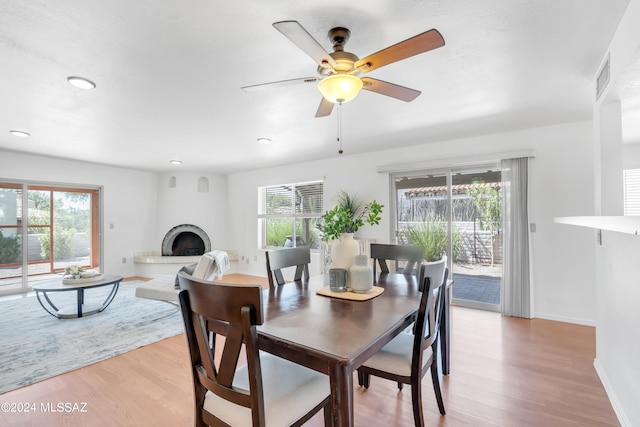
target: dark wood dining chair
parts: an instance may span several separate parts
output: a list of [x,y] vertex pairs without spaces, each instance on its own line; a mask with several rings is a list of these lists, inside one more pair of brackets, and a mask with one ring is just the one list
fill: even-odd
[[[326,427],[332,424],[329,377],[325,375],[278,357],[259,351],[256,326],[264,323],[261,285],[220,284],[196,279],[181,271],[179,278],[181,289],[179,296],[190,355],[195,398],[195,426],[231,426],[235,427],[254,426],[301,426],[323,408]],[[223,346],[221,355],[216,356],[216,345]],[[243,347],[247,363],[241,364]],[[224,343],[220,340],[216,341],[218,335],[225,336]]]
[[422,379],[428,370],[430,370],[435,397],[441,414],[446,414],[440,386],[438,367],[438,339],[439,325],[444,312],[444,307],[447,277],[446,258],[436,263],[432,263],[428,272],[426,264],[421,265],[420,277],[424,277],[424,283],[413,333],[402,332],[364,363],[358,370],[358,379],[359,385],[369,388],[371,375],[391,380],[397,382],[400,390],[403,384],[411,384],[412,402],[415,426],[420,427],[425,426],[422,405]]
[[389,267],[386,260],[393,260],[398,271],[398,261],[407,261],[401,272],[408,275],[413,274],[414,271],[424,259],[424,252],[423,247],[407,245],[381,244],[372,243],[370,247],[371,257],[374,261],[373,266],[374,277],[376,273],[376,264],[378,264],[382,273],[389,273]]
[[297,267],[292,281],[299,281],[303,279],[308,282],[309,277],[310,247],[297,247],[295,248],[287,248],[271,250],[266,251],[266,265],[269,283],[270,287],[280,286],[286,283],[282,271],[283,268],[292,267]]

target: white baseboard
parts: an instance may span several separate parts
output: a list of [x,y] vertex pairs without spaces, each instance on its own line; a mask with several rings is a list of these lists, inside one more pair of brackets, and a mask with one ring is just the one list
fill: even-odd
[[619,421],[622,427],[632,427],[631,423],[627,417],[609,380],[605,370],[602,365],[597,358],[594,361],[594,367],[602,384]]
[[595,320],[587,319],[583,319],[570,317],[560,316],[544,313],[535,313],[533,317],[537,318],[556,321],[567,323],[577,324],[587,326],[591,326],[595,328],[596,324]]

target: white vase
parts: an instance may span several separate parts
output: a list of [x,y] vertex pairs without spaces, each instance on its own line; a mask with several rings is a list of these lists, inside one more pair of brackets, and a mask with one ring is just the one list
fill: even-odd
[[333,242],[331,246],[331,268],[341,268],[348,271],[353,264],[355,256],[359,254],[360,250],[359,244],[353,237],[353,233],[342,233],[337,241]]
[[369,258],[365,255],[357,255],[354,259],[354,263],[349,270],[349,281],[352,292],[359,293],[367,293],[373,288],[373,270],[369,263]]

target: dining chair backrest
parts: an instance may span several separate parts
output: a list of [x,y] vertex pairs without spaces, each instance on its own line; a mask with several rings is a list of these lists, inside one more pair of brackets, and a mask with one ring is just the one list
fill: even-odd
[[422,368],[422,358],[415,357],[418,353],[422,354],[427,347],[433,346],[433,354],[436,354],[436,347],[441,319],[444,314],[446,283],[448,276],[448,269],[446,266],[446,257],[441,260],[427,264],[422,264],[420,268],[420,277],[422,277],[422,293],[414,330],[415,339],[414,348],[413,368],[419,367]]
[[266,265],[269,283],[270,287],[280,286],[286,283],[282,271],[283,268],[292,267],[297,267],[292,281],[309,280],[309,274],[310,252],[310,247],[298,247],[294,248],[287,248],[271,250],[266,251]]
[[[414,330],[414,341],[411,362],[411,374],[410,383],[412,387],[412,400],[415,426],[424,426],[424,417],[421,402],[416,402],[417,399],[422,400],[421,393],[417,392],[417,388],[421,388],[421,379],[426,373],[427,368],[431,371],[432,381],[437,404],[442,415],[446,413],[439,381],[438,364],[437,356],[438,352],[440,324],[444,316],[446,284],[449,271],[445,263],[441,263],[445,266],[441,276],[437,277],[429,276],[426,271],[420,276],[424,277],[422,293]],[[426,269],[424,265],[420,269]]]
[[373,243],[370,245],[371,257],[374,261],[373,270],[375,276],[376,272],[376,264],[378,264],[382,273],[389,273],[389,267],[386,261],[390,260],[394,261],[396,265],[396,269],[398,269],[398,261],[407,261],[403,269],[403,273],[408,275],[413,274],[414,270],[424,260],[424,252],[423,247],[407,245],[379,244]]
[[325,427],[331,425],[330,385],[327,376],[297,364],[259,350],[257,326],[264,324],[263,289],[260,285],[231,284],[215,283],[192,277],[182,271],[178,274],[181,290],[179,298],[189,350],[195,396],[195,426],[273,427],[300,426],[324,408]]
[[[264,321],[262,306],[262,287],[258,285],[246,285],[214,283],[194,278],[181,272],[179,276],[181,290],[179,297],[191,359],[196,401],[196,419],[201,420],[211,415],[203,414],[203,404],[207,390],[237,405],[251,408],[256,420],[264,417],[264,397],[262,393],[260,360],[258,356],[256,325],[261,325]],[[249,390],[236,389],[232,386],[243,343],[244,344],[249,372],[253,373],[249,378]],[[226,337],[221,360],[216,366],[215,358],[217,332]]]
[[447,267],[447,261],[448,259],[446,255],[442,255],[442,257],[440,260],[427,262],[423,262],[420,268],[418,276],[418,287],[421,292],[425,283],[424,281],[425,277],[429,277],[431,281],[435,281],[437,282],[442,281]]

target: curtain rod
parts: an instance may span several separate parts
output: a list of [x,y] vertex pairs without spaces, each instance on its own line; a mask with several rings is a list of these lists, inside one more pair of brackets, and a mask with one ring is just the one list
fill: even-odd
[[520,158],[526,157],[535,158],[536,154],[535,150],[517,150],[519,151],[502,152],[498,153],[480,154],[472,156],[440,159],[428,160],[419,162],[405,163],[399,163],[387,165],[382,165],[377,167],[377,173],[389,173],[420,170],[427,169],[436,169],[477,165],[478,164],[493,161],[497,162],[503,159]]

